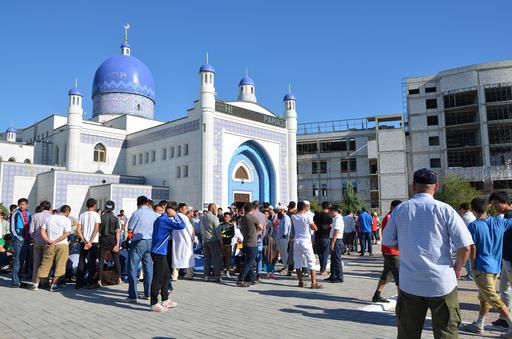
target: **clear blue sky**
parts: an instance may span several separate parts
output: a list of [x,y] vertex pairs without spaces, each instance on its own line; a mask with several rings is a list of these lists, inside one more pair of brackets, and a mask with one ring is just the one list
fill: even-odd
[[299,122],[365,117],[375,114],[388,114],[402,111],[401,81],[404,77],[434,73],[444,69],[482,62],[512,58],[512,29],[510,25],[511,1],[300,1],[294,0],[250,1],[91,1],[9,1],[3,4],[0,16],[0,63],[2,68],[0,86],[0,128],[6,128],[14,119],[16,128],[26,126],[53,113],[66,114],[67,92],[77,75],[85,97],[84,106],[89,118],[92,110],[91,87],[95,69],[108,57],[118,53],[123,34],[122,25],[127,22],[131,25],[129,37],[133,55],[141,59],[152,71],[156,84],[156,119],[170,120],[184,115],[198,94],[198,68],[203,63],[206,50],[217,72],[216,87],[219,99],[230,100],[236,98],[238,82],[244,74],[246,66],[254,80],[259,103],[279,114],[283,112],[282,101],[289,82],[298,100]]

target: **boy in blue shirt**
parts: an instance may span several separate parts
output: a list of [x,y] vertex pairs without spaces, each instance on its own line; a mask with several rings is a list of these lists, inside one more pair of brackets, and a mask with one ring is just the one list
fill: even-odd
[[[176,213],[177,208],[176,203],[169,203],[165,209],[165,213],[156,219],[153,226],[151,253],[153,264],[153,275],[151,285],[151,305],[150,310],[156,312],[164,312],[171,308],[178,304],[169,299],[169,289],[168,285],[170,277],[170,272],[167,260],[167,253],[169,240],[173,230],[178,230],[186,228],[186,224]],[[158,298],[159,292],[161,295],[161,304],[158,303]]]
[[470,258],[472,272],[475,283],[479,290],[480,311],[477,321],[465,327],[464,330],[475,333],[480,334],[484,333],[484,324],[485,318],[488,314],[491,307],[494,307],[507,322],[510,328],[504,337],[508,338],[512,338],[512,319],[507,307],[502,300],[496,291],[496,285],[497,277],[501,270],[501,265],[503,245],[503,236],[504,232],[512,227],[512,220],[491,217],[487,213],[488,204],[486,200],[480,198],[476,198],[471,201],[471,208],[477,219],[468,225],[468,229],[472,236],[474,243],[471,247]]

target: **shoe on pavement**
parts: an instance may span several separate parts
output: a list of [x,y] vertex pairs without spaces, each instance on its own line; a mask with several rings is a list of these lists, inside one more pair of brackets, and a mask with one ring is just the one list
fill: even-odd
[[507,328],[509,327],[508,322],[503,319],[497,319],[496,321],[492,322],[493,327],[494,326],[498,326],[503,328]]
[[169,309],[161,304],[157,303],[158,304],[152,305],[151,304],[150,311],[155,312],[167,312],[168,310]]
[[462,329],[464,331],[473,333],[478,334],[482,334],[486,331],[483,330],[485,329],[480,327],[474,322],[473,323],[463,326]]
[[62,291],[62,287],[59,285],[54,285],[52,284],[50,288],[50,292],[57,292]]
[[249,283],[241,281],[238,281],[236,285],[238,287],[249,287],[250,285]]
[[373,297],[372,300],[373,303],[388,303],[391,302],[387,299],[380,297]]
[[126,302],[135,304],[139,301],[138,300],[137,298],[128,298],[130,297],[126,298]]
[[173,301],[170,299],[167,300],[161,303],[161,305],[167,308],[173,308],[177,306],[178,304],[177,302]]
[[30,287],[30,290],[34,291],[38,291],[39,290],[38,285],[34,284]]
[[231,276],[229,271],[226,271],[226,276],[227,278],[231,278]]

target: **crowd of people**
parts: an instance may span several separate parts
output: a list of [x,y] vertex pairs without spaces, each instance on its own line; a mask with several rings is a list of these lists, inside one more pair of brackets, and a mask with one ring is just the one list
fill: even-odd
[[[99,210],[95,199],[87,199],[85,211],[76,219],[70,217],[71,209],[67,204],[54,211],[48,201],[41,202],[32,216],[28,210],[28,200],[23,198],[10,208],[10,216],[0,213],[0,268],[12,270],[12,287],[22,287],[22,279],[31,281],[27,286],[34,290],[45,287],[59,292],[63,280],[74,283],[76,288],[100,288],[104,285],[128,282],[128,303],[149,300],[151,311],[164,312],[178,304],[169,297],[176,279],[202,279],[206,282],[219,282],[236,276],[236,287],[246,287],[262,283],[262,279],[275,279],[277,273],[290,276],[295,272],[299,287],[323,288],[322,282],[339,283],[344,281],[342,255],[374,256],[373,248],[382,237],[383,270],[372,298],[372,302],[391,302],[380,295],[387,283],[394,279],[398,294],[396,309],[399,338],[420,338],[427,311],[431,310],[433,331],[436,338],[457,338],[461,321],[456,281],[461,278],[462,267],[466,267],[466,279],[474,281],[479,291],[480,311],[476,321],[462,329],[478,334],[483,333],[485,320],[492,306],[501,314],[493,325],[509,328],[504,336],[512,338],[512,319],[510,312],[512,297],[512,205],[506,192],[494,192],[487,199],[477,198],[460,206],[459,211],[433,197],[439,186],[436,173],[426,168],[414,172],[413,183],[414,195],[407,201],[392,200],[388,213],[380,221],[375,212],[363,208],[359,211],[341,210],[339,206],[325,202],[321,204],[321,210],[314,214],[308,201],[291,202],[286,206],[274,206],[256,201],[237,207],[233,205],[225,212],[214,203],[209,204],[207,210],[200,211],[184,203],[161,201],[156,204],[145,196],[137,197],[137,209],[128,220],[123,211],[115,215],[115,202],[109,200]],[[76,269],[69,265],[71,253],[76,253]],[[143,291],[138,292],[138,283],[142,279]],[[493,218],[489,211],[490,207],[499,216]],[[499,295],[495,285],[500,276]],[[315,253],[319,260],[319,273],[317,269]],[[196,270],[203,265],[203,275]]]

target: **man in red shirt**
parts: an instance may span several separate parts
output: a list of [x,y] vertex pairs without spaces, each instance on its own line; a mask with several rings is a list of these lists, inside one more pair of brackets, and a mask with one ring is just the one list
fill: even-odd
[[[399,267],[400,261],[399,259],[400,251],[389,247],[382,244],[382,253],[384,257],[384,268],[377,286],[377,288],[372,299],[372,302],[383,302],[387,303],[390,301],[381,297],[381,293],[385,286],[388,280],[388,277],[391,273],[395,281],[398,291],[399,287]],[[390,210],[387,214],[383,219],[381,223],[382,231],[383,232],[389,220],[392,216],[392,212],[396,207],[402,203],[402,201],[398,200],[391,201]]]

